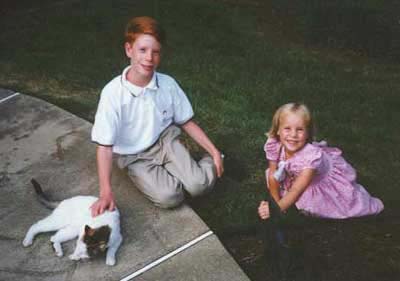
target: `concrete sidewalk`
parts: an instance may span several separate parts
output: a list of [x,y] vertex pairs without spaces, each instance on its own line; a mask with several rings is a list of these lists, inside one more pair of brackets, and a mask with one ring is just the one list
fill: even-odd
[[[117,264],[113,267],[105,266],[105,257],[100,257],[86,261],[74,262],[67,259],[75,245],[75,240],[64,244],[65,257],[59,258],[55,256],[50,243],[50,233],[38,235],[31,247],[26,248],[22,247],[22,239],[31,224],[49,214],[49,210],[45,209],[36,199],[30,182],[31,178],[36,178],[51,197],[59,200],[78,195],[98,195],[98,190],[95,159],[95,145],[90,142],[91,124],[71,114],[41,100],[6,90],[0,90],[0,258],[0,280],[39,281],[84,280],[181,280],[224,281],[249,280],[216,237],[196,214],[186,205],[174,210],[162,210],[153,206],[134,187],[124,172],[114,166],[113,187],[121,214],[122,232],[124,241],[117,255]],[[199,237],[205,238],[145,272],[132,279],[131,274]]]

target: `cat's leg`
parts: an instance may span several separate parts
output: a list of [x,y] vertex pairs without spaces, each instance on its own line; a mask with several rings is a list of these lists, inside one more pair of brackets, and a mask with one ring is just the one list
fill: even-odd
[[69,259],[74,260],[78,260],[86,258],[89,258],[89,256],[87,252],[87,248],[85,243],[82,241],[82,237],[80,235],[77,241],[76,247],[73,253],[69,257]]
[[23,246],[28,247],[26,246],[30,246],[33,242],[34,237],[39,233],[53,231],[57,230],[61,228],[62,228],[65,223],[55,217],[56,216],[51,215],[34,224],[30,227],[23,241]]
[[49,240],[53,243],[53,247],[55,251],[57,256],[61,257],[63,256],[63,252],[61,244],[62,243],[66,241],[70,240],[78,236],[79,234],[79,230],[75,227],[76,228],[69,226],[71,227],[66,227],[61,229],[57,231],[57,233],[53,235]]
[[109,246],[107,250],[106,259],[106,264],[110,266],[111,266],[115,265],[116,261],[115,257],[116,253],[122,242],[122,237],[120,233],[116,233],[113,235],[111,235],[110,240]]

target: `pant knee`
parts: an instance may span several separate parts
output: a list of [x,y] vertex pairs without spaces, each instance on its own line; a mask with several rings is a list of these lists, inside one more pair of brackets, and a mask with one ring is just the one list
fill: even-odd
[[193,197],[201,195],[207,192],[213,188],[214,182],[209,182],[208,178],[207,177],[203,177],[201,178],[197,178],[199,179],[192,178],[191,181],[185,184],[185,190]]
[[180,205],[184,200],[184,196],[183,192],[164,192],[157,194],[157,197],[152,199],[155,205],[161,208],[168,209],[174,208]]
[[212,159],[209,155],[199,161],[199,165],[202,170],[192,174],[191,177],[185,179],[185,183],[184,183],[186,191],[192,196],[197,196],[207,192],[211,190],[215,184],[217,176],[216,173],[216,169]]

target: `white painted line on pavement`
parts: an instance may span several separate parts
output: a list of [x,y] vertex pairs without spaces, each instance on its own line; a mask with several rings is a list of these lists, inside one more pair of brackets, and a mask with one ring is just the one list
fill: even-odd
[[7,97],[0,100],[0,103],[2,103],[8,100],[9,99],[10,99],[20,94],[21,93],[15,93]]
[[213,232],[212,231],[208,231],[184,245],[173,251],[154,261],[150,263],[144,267],[129,275],[120,280],[121,281],[127,281],[131,280],[139,275],[140,275],[145,272],[163,262],[177,254],[194,245],[204,239],[213,234]]

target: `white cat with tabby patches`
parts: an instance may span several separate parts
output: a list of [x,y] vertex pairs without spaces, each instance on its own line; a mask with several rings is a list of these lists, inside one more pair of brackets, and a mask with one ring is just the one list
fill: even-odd
[[57,256],[62,257],[63,253],[61,243],[78,237],[76,247],[73,253],[68,257],[72,260],[78,260],[88,258],[93,256],[100,252],[107,251],[106,256],[106,264],[111,266],[116,264],[115,255],[122,241],[122,236],[120,232],[120,215],[118,210],[111,211],[107,211],[97,217],[92,217],[90,207],[98,198],[91,196],[77,196],[58,202],[51,201],[46,197],[38,183],[33,178],[32,183],[38,196],[38,198],[45,206],[54,210],[49,216],[32,225],[28,231],[23,241],[25,247],[30,246],[33,242],[35,235],[43,232],[58,231],[50,238]]

